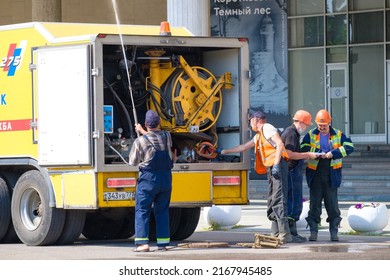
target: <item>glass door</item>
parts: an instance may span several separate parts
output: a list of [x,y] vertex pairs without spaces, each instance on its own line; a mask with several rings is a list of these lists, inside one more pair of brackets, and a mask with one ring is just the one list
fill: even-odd
[[347,64],[344,63],[340,64],[327,64],[327,93],[328,109],[331,115],[332,119],[332,127],[340,130],[349,135],[349,95],[347,71]]

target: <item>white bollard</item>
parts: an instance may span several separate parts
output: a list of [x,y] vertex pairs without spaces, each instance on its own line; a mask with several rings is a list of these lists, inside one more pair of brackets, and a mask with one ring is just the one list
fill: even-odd
[[233,205],[214,205],[211,207],[203,207],[203,216],[208,225],[212,227],[223,229],[227,229],[231,228],[239,222],[241,218],[241,206]]
[[373,203],[369,204],[358,204],[351,206],[348,211],[348,221],[349,225],[353,230],[357,232],[376,233],[381,233],[386,226],[387,226],[389,217],[387,208],[385,204],[377,203]]
[[[303,208],[301,213],[300,218],[296,223],[297,229],[304,230],[305,230],[307,226],[307,222],[305,218],[308,216],[309,209],[310,203],[309,201],[304,201],[303,204]],[[308,227],[307,229],[309,229]]]

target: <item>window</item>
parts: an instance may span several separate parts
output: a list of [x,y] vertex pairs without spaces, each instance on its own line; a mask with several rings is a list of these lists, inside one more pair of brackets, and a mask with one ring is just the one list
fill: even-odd
[[309,17],[293,19],[289,19],[289,47],[305,47],[324,46],[324,29],[323,16],[319,17]]
[[349,10],[352,11],[379,9],[383,9],[384,1],[382,0],[350,0],[349,3]]
[[323,0],[289,0],[288,3],[288,12],[289,16],[313,15],[316,14],[323,14],[325,9],[324,8],[325,1]]
[[349,1],[345,0],[327,0],[326,3],[326,12],[330,14],[344,12],[346,12],[347,2]]
[[379,42],[383,42],[383,12],[371,12],[369,13],[356,13],[350,15],[350,36],[349,40],[351,44]]
[[[350,47],[350,79],[351,77],[350,93],[351,105],[350,103],[351,123],[351,134],[362,134],[367,133],[366,129],[366,123],[375,128],[368,133],[384,133],[385,129],[385,122],[383,121],[385,118],[384,106],[385,102],[384,75],[383,45],[376,46],[366,46]],[[369,107],[367,105],[369,101]]]
[[386,41],[390,41],[390,11],[386,11]]
[[333,47],[331,48],[327,48],[326,53],[326,62],[329,63],[338,63],[347,62],[347,48],[345,47]]
[[326,37],[326,44],[329,45],[345,45],[347,42],[347,22],[346,15],[338,15],[334,16],[327,16],[326,19],[326,30],[327,28]]
[[289,105],[289,112],[294,112],[300,109],[304,109],[308,111],[314,116],[320,109],[325,108],[324,81],[324,53],[323,49],[311,49],[309,50],[298,50],[290,51],[289,56],[289,94],[290,98]]

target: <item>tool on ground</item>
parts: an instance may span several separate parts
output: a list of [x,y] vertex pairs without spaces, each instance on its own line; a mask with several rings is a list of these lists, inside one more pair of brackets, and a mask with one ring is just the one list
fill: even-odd
[[277,248],[281,246],[282,244],[281,240],[276,237],[265,235],[259,234],[255,234],[255,236],[254,243],[237,243],[237,245],[252,248],[256,248],[254,249],[266,247]]

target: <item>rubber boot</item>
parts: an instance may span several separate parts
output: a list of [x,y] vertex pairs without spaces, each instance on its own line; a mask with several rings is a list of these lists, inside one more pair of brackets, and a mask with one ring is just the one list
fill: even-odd
[[276,220],[272,220],[271,223],[271,236],[278,237],[279,233],[279,231],[278,222]]
[[279,231],[278,239],[283,243],[302,243],[302,240],[296,237],[291,235],[287,218],[283,218],[277,220]]
[[340,223],[342,219],[341,217],[337,217],[330,221],[329,220],[329,225],[330,237],[331,241],[339,241],[338,233],[338,229],[340,225]]
[[317,222],[316,222],[312,219],[310,217],[306,217],[306,222],[307,220],[308,225],[310,228],[310,232],[309,241],[317,241],[318,237],[318,226]]
[[278,219],[277,222],[279,230],[278,238],[282,243],[286,243],[291,242],[292,238],[291,239],[291,234],[289,230],[287,218],[281,218],[283,219]]
[[296,221],[293,219],[288,219],[290,232],[292,236],[294,236],[298,239],[300,239],[302,243],[307,241],[307,239],[305,237],[301,236],[297,233]]

